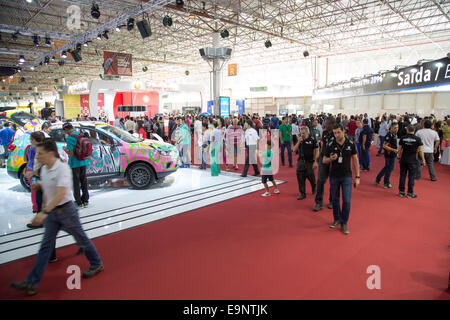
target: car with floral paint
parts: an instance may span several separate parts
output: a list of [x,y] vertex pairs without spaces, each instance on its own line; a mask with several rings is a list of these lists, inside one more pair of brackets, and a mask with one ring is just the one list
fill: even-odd
[[[143,140],[121,129],[102,122],[73,122],[74,129],[90,139],[93,147],[92,157],[88,159],[87,172],[88,181],[99,180],[106,180],[112,178],[126,178],[130,186],[135,189],[146,189],[156,181],[175,172],[181,164],[177,148],[160,140]],[[25,170],[24,153],[26,148],[30,143],[30,131],[23,128],[19,128],[10,147],[10,152],[7,164],[7,171],[9,175],[20,180],[22,185],[29,190],[29,183],[25,176]],[[63,149],[66,144],[66,136],[61,123],[52,124],[50,136],[56,141],[61,159],[68,160],[68,156]]]

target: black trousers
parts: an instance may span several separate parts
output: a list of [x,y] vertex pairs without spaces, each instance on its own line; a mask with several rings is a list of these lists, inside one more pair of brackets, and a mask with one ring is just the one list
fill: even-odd
[[[87,179],[86,170],[86,166],[81,166],[83,167],[72,168],[73,182],[73,193],[75,200],[75,202],[79,205],[90,202],[89,201],[89,196]],[[82,191],[82,196],[81,194]]]
[[366,146],[364,150],[362,149],[361,148],[362,158],[362,168],[365,169],[369,169],[369,163],[368,159],[370,146],[368,147]]
[[300,194],[305,195],[306,195],[306,179],[308,179],[311,185],[312,190],[314,194],[316,188],[316,183],[315,176],[313,168],[313,162],[311,162],[307,161],[303,166],[301,164],[302,160],[298,160],[297,165],[297,178],[299,190]]
[[407,176],[408,174],[408,191],[407,193],[413,194],[414,185],[417,172],[417,165],[416,161],[412,162],[405,162],[401,161],[400,164],[400,172],[399,191],[401,192],[405,192],[406,175]]
[[258,175],[259,173],[258,164],[257,166],[256,151],[257,147],[256,145],[252,145],[250,146],[246,145],[246,158],[244,168],[242,175],[246,176],[249,168],[250,162],[252,162],[252,164],[254,171],[255,175]]

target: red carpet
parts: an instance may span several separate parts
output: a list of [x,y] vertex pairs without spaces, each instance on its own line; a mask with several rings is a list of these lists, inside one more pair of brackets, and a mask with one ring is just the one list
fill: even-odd
[[[280,186],[281,194],[262,199],[258,192],[126,231],[93,240],[105,264],[105,271],[94,278],[81,281],[82,290],[67,290],[66,285],[66,268],[73,263],[87,269],[88,263],[84,256],[75,257],[76,247],[72,246],[56,250],[60,261],[49,266],[41,282],[38,295],[29,299],[450,299],[447,289],[450,263],[449,254],[450,207],[449,194],[450,166],[436,165],[438,182],[431,182],[426,168],[421,180],[416,182],[415,192],[420,196],[416,199],[402,199],[395,196],[398,192],[399,167],[397,162],[391,181],[396,189],[386,190],[373,184],[374,177],[384,163],[384,157],[375,157],[372,150],[371,172],[361,173],[362,183],[353,193],[349,225],[350,235],[346,236],[341,231],[327,228],[332,221],[332,211],[326,208],[318,213],[312,212],[313,198],[309,193],[306,200],[297,201],[298,192],[294,168],[283,167],[277,178],[289,182]],[[8,288],[9,282],[25,279],[35,260],[33,257],[0,266],[0,299],[24,299],[24,293]],[[365,272],[369,265],[378,265],[381,269],[381,290],[369,290],[365,284],[370,275]],[[327,184],[325,198],[329,194]]]

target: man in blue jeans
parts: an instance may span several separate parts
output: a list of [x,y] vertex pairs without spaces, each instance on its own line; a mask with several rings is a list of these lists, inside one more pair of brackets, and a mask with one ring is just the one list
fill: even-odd
[[395,122],[391,124],[390,132],[386,135],[383,146],[385,154],[385,167],[380,171],[375,180],[375,184],[379,185],[382,177],[384,176],[384,188],[392,189],[394,187],[390,183],[390,177],[394,167],[398,151],[397,135],[398,129],[398,123]]
[[[335,124],[333,131],[335,138],[332,142],[328,144],[323,160],[323,164],[331,163],[330,176],[330,181],[332,197],[334,222],[328,227],[334,228],[340,223],[344,234],[349,234],[348,223],[350,210],[352,186],[352,177],[351,162],[353,158],[353,165],[356,175],[354,183],[355,188],[360,184],[360,171],[356,147],[354,142],[346,139],[344,127],[340,124]],[[342,189],[343,203],[341,208],[340,195]]]
[[33,186],[36,188],[42,188],[44,196],[44,208],[34,218],[32,223],[37,225],[44,223],[45,231],[37,257],[33,268],[25,281],[11,283],[12,288],[25,291],[29,295],[33,295],[37,293],[37,288],[48,264],[50,256],[55,247],[56,238],[59,230],[63,230],[74,237],[80,247],[84,249],[87,258],[90,264],[90,268],[83,273],[83,278],[89,278],[94,276],[105,269],[95,247],[82,228],[79,218],[77,208],[73,202],[71,171],[67,164],[59,159],[58,151],[55,141],[48,139],[37,146],[36,156],[36,160],[43,165],[41,169],[41,182]]
[[361,171],[366,172],[370,170],[369,167],[369,151],[373,137],[374,133],[373,129],[369,126],[369,122],[368,119],[364,119],[363,122],[363,127],[360,134],[359,138],[359,142],[361,146],[362,167]]

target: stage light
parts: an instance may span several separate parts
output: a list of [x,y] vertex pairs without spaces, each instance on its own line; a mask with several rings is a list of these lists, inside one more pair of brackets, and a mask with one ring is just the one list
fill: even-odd
[[47,66],[48,65],[50,61],[49,57],[45,57],[44,62]]
[[225,29],[220,33],[222,34],[220,34],[222,38],[225,38],[229,36],[229,33],[227,29]]
[[182,8],[184,5],[184,1],[182,0],[176,0],[176,6],[180,8]]
[[109,38],[108,34],[108,30],[105,30],[103,34],[103,37],[108,40]]
[[116,26],[115,29],[115,31],[120,32],[120,26]]
[[45,45],[47,46],[51,46],[51,39],[49,37],[45,37]]
[[267,40],[265,43],[265,47],[268,48],[272,46],[272,44],[270,40]]
[[101,15],[99,10],[99,6],[97,4],[93,3],[91,10],[91,16],[96,19],[99,19],[100,15]]
[[39,37],[38,35],[34,35],[33,38],[34,47],[35,45],[36,47],[39,46]]
[[76,49],[77,51],[81,51],[82,47],[81,43],[77,43],[76,45]]
[[83,46],[87,47],[88,46],[88,42],[84,42]]
[[171,17],[167,15],[167,17],[166,15],[163,19],[163,25],[166,26],[170,26],[168,27],[172,26],[173,22]]
[[61,56],[63,58],[67,58],[67,54],[66,51],[62,51]]
[[18,32],[14,33],[11,37],[11,38],[13,41],[17,41],[19,33],[20,32]]
[[32,0],[25,0],[29,3],[32,3],[34,1]]
[[97,37],[98,40],[101,40],[101,34],[98,34]]
[[35,70],[34,66],[30,66],[30,70],[33,70],[31,71]]
[[134,20],[133,18],[129,18],[127,21],[127,30],[130,31],[134,28]]
[[144,72],[148,71],[148,67],[146,66],[145,65],[142,69],[143,73]]
[[19,63],[21,64],[25,62],[25,60],[24,55],[20,55],[19,59]]
[[309,57],[309,53],[306,49],[303,53],[303,57],[304,55],[305,59],[308,55]]
[[56,59],[55,56],[52,56],[51,60],[54,61]]

